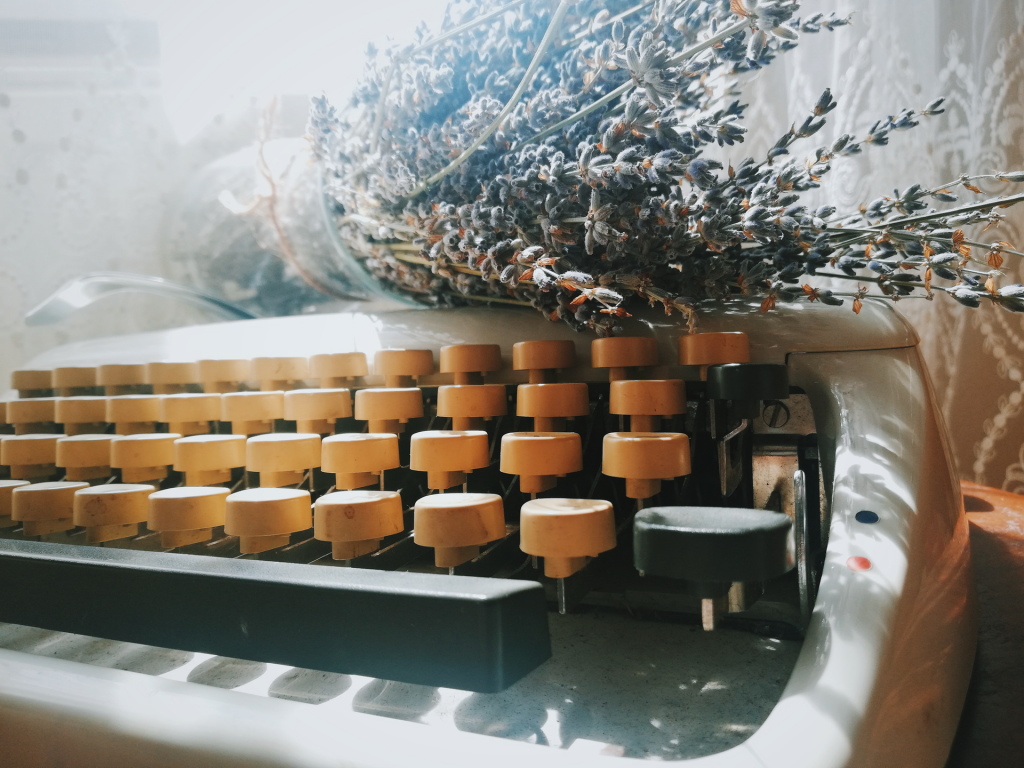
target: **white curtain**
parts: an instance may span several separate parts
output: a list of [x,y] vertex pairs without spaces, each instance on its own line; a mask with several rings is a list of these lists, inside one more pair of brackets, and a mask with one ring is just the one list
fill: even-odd
[[[101,56],[75,56],[67,46],[48,57],[0,50],[0,376],[41,348],[70,339],[188,322],[176,307],[144,299],[118,299],[62,327],[30,332],[21,323],[22,314],[68,277],[94,268],[176,274],[168,262],[167,201],[197,167],[251,143],[259,107],[244,100],[255,92],[302,93],[323,88],[335,99],[355,79],[357,53],[399,24],[406,35],[419,17],[436,26],[443,0],[391,0],[353,14],[330,0],[303,0],[288,7],[296,20],[286,25],[279,3],[230,0],[126,0],[117,6],[95,0],[0,0],[0,20],[24,18],[107,20],[108,26],[81,28],[107,41]],[[875,119],[946,95],[947,112],[910,132],[893,135],[889,146],[839,161],[825,181],[824,197],[846,209],[913,182],[939,184],[967,171],[986,172],[1024,167],[1024,0],[806,0],[800,14],[834,10],[853,14],[854,26],[810,36],[746,86],[751,134],[734,156],[759,155],[829,86],[839,101],[821,140],[847,132],[861,135]],[[1024,318],[990,307],[970,311],[939,295],[935,301],[907,300],[898,305],[919,330],[964,477],[1024,493]],[[1024,248],[1024,211],[1010,210],[1004,226],[983,236]],[[218,117],[184,146],[177,137],[196,132],[221,91],[225,102],[246,103],[233,120]],[[1007,282],[1024,282],[1022,259],[1006,256]],[[160,24],[159,46],[148,30],[122,24],[140,16]],[[277,47],[289,45],[307,27],[311,44],[289,54]],[[284,82],[280,74],[285,63],[298,74]],[[257,75],[265,69],[277,78],[264,84]],[[276,22],[260,22],[272,10]],[[373,21],[388,18],[387,29]]]
[[[1024,0],[841,0],[837,2],[810,1],[802,3],[801,14],[832,10],[853,15],[853,26],[805,37],[797,48],[745,86],[752,140],[741,149],[760,155],[829,86],[839,103],[817,145],[843,133],[862,135],[875,119],[896,113],[903,107],[919,108],[938,95],[947,96],[945,115],[923,121],[917,129],[892,135],[889,147],[869,147],[862,156],[840,160],[824,181],[822,196],[845,210],[918,181],[929,186],[956,179],[962,172],[983,173],[1024,168]],[[904,300],[897,306],[917,327],[954,445],[961,477],[1024,493],[1024,317],[989,306],[971,311],[939,295],[934,301]],[[1011,209],[999,228],[973,238],[1010,241],[1019,251],[1024,245],[1024,210]],[[1006,256],[1004,282],[1024,282],[1024,259]],[[1006,184],[981,185],[985,193],[1005,193]]]

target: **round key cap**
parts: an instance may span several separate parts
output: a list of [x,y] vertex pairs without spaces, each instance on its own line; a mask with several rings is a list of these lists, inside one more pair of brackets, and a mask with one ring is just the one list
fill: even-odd
[[145,484],[107,484],[80,489],[74,493],[74,524],[86,528],[86,542],[98,543],[137,536],[139,523],[146,522],[148,514],[148,498],[154,491],[153,486]]
[[413,435],[410,442],[411,470],[427,472],[427,488],[441,490],[466,483],[466,473],[485,467],[489,464],[489,448],[487,432],[481,431],[422,431]]
[[11,387],[19,392],[19,396],[23,398],[48,397],[53,396],[52,371],[48,370],[26,370],[14,370],[11,375]]
[[149,433],[155,432],[157,423],[159,419],[159,405],[160,397],[155,395],[120,395],[106,398],[105,421],[115,424],[115,432],[119,435],[125,435]]
[[504,434],[501,445],[500,472],[519,476],[520,491],[524,493],[537,493],[553,488],[557,477],[582,470],[582,450],[580,437],[577,433],[535,432],[521,432]]
[[440,373],[454,373],[454,381],[456,385],[482,384],[482,374],[490,372],[501,370],[501,349],[499,345],[493,344],[460,344],[441,347],[440,352]]
[[609,413],[630,416],[630,430],[636,432],[647,432],[656,431],[662,417],[669,417],[686,412],[685,382],[679,378],[668,380],[622,380],[612,382],[610,386]]
[[302,381],[309,376],[308,359],[301,357],[258,357],[251,361],[252,378],[258,380],[262,391],[279,391],[295,389],[300,386]]
[[309,529],[312,525],[311,497],[307,491],[281,488],[258,488],[238,492],[228,496],[225,523],[225,533],[240,537],[240,551],[244,554],[257,553],[288,545],[291,533]]
[[296,421],[296,427],[298,432],[326,435],[334,432],[336,419],[352,417],[351,395],[348,389],[323,389],[302,389],[286,392],[284,398],[284,419]]
[[225,393],[222,397],[222,409],[221,420],[230,422],[233,434],[252,435],[273,432],[275,420],[284,418],[284,394],[281,390],[273,392],[249,392]]
[[658,364],[657,343],[655,337],[611,337],[593,340],[591,348],[592,368],[609,368],[609,381],[616,381],[630,378],[630,369],[653,366]]
[[678,341],[679,365],[700,366],[700,379],[706,380],[708,366],[731,363],[745,363],[750,361],[749,342],[746,332],[708,332],[706,333],[695,333],[681,336]]
[[154,394],[175,394],[189,391],[193,387],[198,386],[199,378],[198,365],[194,362],[151,362],[146,365],[146,382],[152,386]]
[[354,384],[358,378],[368,375],[368,368],[365,354],[361,352],[350,352],[348,353],[320,354],[312,356],[309,360],[311,377],[319,380],[319,387],[329,389],[346,388]]
[[321,437],[317,434],[287,433],[279,433],[255,436],[248,439],[246,449],[246,467],[250,471],[259,473],[260,487],[273,488],[297,484],[303,481],[305,473],[319,466],[321,458]]
[[401,532],[404,528],[402,501],[397,492],[349,490],[327,494],[317,500],[314,513],[314,537],[319,540],[332,542],[332,557],[337,560],[347,560],[377,551],[383,537]]
[[0,528],[7,528],[16,527],[19,523],[12,519],[13,492],[16,488],[29,485],[28,481],[22,480],[0,480]]
[[603,443],[603,474],[626,479],[626,494],[629,498],[646,499],[659,492],[662,480],[670,480],[690,473],[689,437],[680,433],[652,433],[628,432],[628,433],[606,433]]
[[0,440],[0,465],[8,466],[11,478],[28,480],[48,477],[56,473],[56,444],[59,436],[52,434],[26,434],[28,435],[3,436]]
[[224,359],[222,360],[201,360],[197,362],[198,372],[198,379],[205,393],[225,393],[238,391],[240,382],[247,381],[252,377],[250,360],[240,359]]
[[186,486],[207,486],[230,482],[233,468],[246,466],[246,435],[210,435],[184,437],[174,442],[174,470],[184,473]]
[[394,389],[411,387],[413,379],[433,373],[433,353],[429,350],[380,350],[375,353],[374,364],[374,374],[385,377],[385,387]]
[[348,433],[328,437],[322,440],[322,471],[336,474],[336,488],[343,490],[362,488],[379,483],[379,474],[386,470],[399,467],[399,449],[397,435],[390,433]]
[[148,389],[146,382],[146,366],[142,364],[108,364],[97,366],[97,384],[104,388],[104,393],[109,396],[132,394],[144,394]]
[[422,392],[418,387],[409,388],[365,389],[357,391],[355,399],[355,419],[368,422],[368,431],[374,433],[392,432],[396,434],[405,430],[403,425],[411,419],[423,416]]
[[525,553],[544,558],[545,575],[551,578],[566,578],[582,568],[588,560],[615,547],[616,539],[613,506],[604,500],[547,498],[528,501],[522,506],[520,518],[520,548]]
[[480,493],[431,494],[416,501],[414,513],[414,540],[418,545],[435,548],[435,566],[452,568],[479,556],[480,546],[503,537],[506,531],[502,499],[499,495]]
[[75,527],[73,520],[74,510],[74,498],[77,491],[88,488],[88,483],[80,482],[45,482],[15,487],[12,498],[11,519],[23,523],[23,535],[28,536],[39,536],[69,530]]
[[537,384],[553,381],[555,370],[575,367],[576,362],[575,343],[568,340],[537,340],[519,342],[513,345],[513,370],[529,370],[529,384]]
[[213,536],[213,528],[224,525],[226,514],[226,500],[230,492],[227,488],[207,487],[176,487],[155,492],[149,495],[147,527],[151,530],[160,532],[162,549],[171,549],[210,540]]
[[461,431],[483,428],[483,421],[507,414],[507,394],[505,386],[500,384],[485,384],[481,385],[449,385],[437,387],[437,412],[439,416],[452,419],[452,429]]
[[122,480],[127,483],[137,483],[160,480],[167,478],[168,468],[174,461],[174,441],[182,436],[174,433],[156,433],[119,436],[111,440],[111,466],[120,469]]
[[99,394],[94,392],[97,385],[97,369],[93,367],[60,367],[54,369],[52,373],[52,387],[59,396],[66,397]]
[[189,435],[208,434],[211,430],[211,423],[220,419],[222,406],[220,394],[205,394],[185,393],[183,394],[161,396],[158,407],[159,421],[168,424],[169,431],[185,436]]
[[103,434],[83,434],[74,436],[59,437],[56,444],[56,466],[64,469],[67,479],[71,481],[85,481],[110,477],[111,473],[110,444],[114,436]]
[[14,426],[15,434],[20,435],[53,433],[55,429],[55,412],[56,398],[44,397],[12,400],[7,402],[7,421]]
[[58,397],[55,402],[55,421],[63,425],[65,435],[94,434],[105,432],[106,426],[105,418],[106,404],[106,398],[101,396]]
[[517,389],[517,415],[534,419],[534,432],[555,432],[564,431],[566,419],[589,415],[589,395],[587,385],[583,383],[554,383],[552,384],[522,384]]

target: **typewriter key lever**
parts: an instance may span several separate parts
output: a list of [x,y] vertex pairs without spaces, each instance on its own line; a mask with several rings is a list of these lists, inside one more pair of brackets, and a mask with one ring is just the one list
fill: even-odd
[[475,385],[445,385],[437,388],[437,413],[439,417],[452,419],[452,429],[457,431],[478,430],[483,429],[484,422],[507,414],[507,398],[505,386],[501,384],[479,384]]
[[322,440],[321,455],[321,469],[327,473],[334,473],[336,477],[335,487],[340,490],[352,490],[380,484],[383,491],[383,471],[400,467],[398,437],[392,433],[372,433],[348,433],[330,436]]
[[70,530],[76,526],[73,521],[75,492],[89,487],[86,482],[45,482],[33,484],[27,484],[13,488],[11,512],[11,520],[22,523],[24,536],[29,537],[38,536]]
[[260,488],[241,491],[227,497],[225,524],[225,534],[239,537],[241,554],[254,554],[289,545],[290,534],[309,529],[313,525],[310,494],[306,491],[282,488]]
[[348,388],[356,383],[357,379],[364,377],[368,374],[367,364],[365,355],[359,351],[348,353],[318,354],[310,358],[310,371],[311,377],[317,379],[321,388],[328,389]]
[[762,510],[722,507],[652,507],[638,512],[634,520],[634,565],[641,574],[684,580],[702,601],[702,621],[705,631],[714,629],[727,605],[729,590],[733,582],[762,582],[781,576],[795,566],[790,540],[791,520],[786,514]]
[[501,370],[501,350],[499,345],[491,344],[461,344],[441,347],[439,372],[454,374],[454,384],[459,385],[474,385],[483,383],[483,374]]
[[114,436],[103,434],[86,434],[58,438],[56,446],[56,465],[64,470],[67,481],[81,481],[98,480],[110,477],[111,473],[110,444]]
[[86,542],[97,543],[138,536],[139,523],[146,522],[148,515],[148,498],[156,489],[150,484],[108,484],[81,489],[75,492],[73,521],[75,525],[86,527]]
[[522,432],[503,435],[501,443],[500,471],[507,474],[519,475],[520,492],[534,494],[554,488],[559,477],[582,470],[582,444],[579,434],[572,432]]
[[231,481],[233,468],[246,466],[246,437],[242,435],[211,435],[186,436],[174,442],[174,470],[184,473],[186,486],[210,486]]
[[685,382],[681,379],[668,379],[666,380],[625,380],[613,381],[610,386],[609,410],[611,414],[630,416],[630,432],[655,432],[659,430],[662,418],[668,418],[686,412]]
[[654,433],[627,432],[606,434],[603,443],[603,474],[626,479],[626,496],[636,500],[642,506],[644,500],[660,492],[662,480],[671,480],[690,473],[690,461],[689,440],[686,434],[678,433]]
[[415,504],[414,519],[414,539],[416,544],[435,549],[435,567],[452,569],[477,557],[481,546],[503,537],[506,530],[502,498],[496,494],[474,493],[433,494],[419,499]]
[[443,492],[449,488],[460,485],[465,486],[468,472],[486,467],[489,463],[489,445],[487,432],[481,431],[423,431],[413,435],[410,442],[411,470],[427,472],[427,488]]
[[160,533],[161,547],[165,549],[177,548],[210,540],[213,536],[213,528],[225,525],[226,500],[230,490],[218,487],[176,487],[149,494],[147,528]]
[[25,480],[10,480],[0,479],[0,529],[7,528],[16,527],[19,523],[11,517],[13,505],[13,493],[15,489],[24,486],[28,486],[29,482]]
[[513,345],[513,370],[527,370],[529,384],[538,384],[552,382],[558,369],[565,369],[574,367],[576,363],[575,343],[567,340],[536,340],[519,342]]
[[214,359],[212,360],[200,360],[197,364],[199,381],[205,393],[214,394],[219,394],[238,391],[240,383],[249,379],[251,375],[251,362],[246,359]]

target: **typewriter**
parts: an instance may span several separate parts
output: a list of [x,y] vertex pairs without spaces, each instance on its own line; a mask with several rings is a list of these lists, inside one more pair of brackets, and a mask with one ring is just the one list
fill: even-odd
[[622,336],[597,339],[512,308],[368,311],[220,323],[71,344],[42,353],[14,376],[0,419],[0,759],[3,765],[217,766],[618,765],[638,760],[687,761],[708,767],[941,766],[946,758],[969,680],[975,645],[975,606],[967,528],[945,430],[911,328],[889,306],[868,302],[854,324],[816,305],[784,305],[764,315],[754,303],[732,302],[701,314],[699,333],[653,309],[630,320]]

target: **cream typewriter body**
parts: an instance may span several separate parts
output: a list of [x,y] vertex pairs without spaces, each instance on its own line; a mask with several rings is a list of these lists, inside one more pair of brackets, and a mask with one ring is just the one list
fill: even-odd
[[771,314],[739,302],[703,314],[698,335],[654,310],[630,321],[624,337],[598,340],[529,312],[509,309],[364,312],[234,322],[89,341],[50,350],[16,373],[0,430],[0,764],[75,766],[614,766],[647,759],[736,768],[940,767],[946,758],[968,684],[975,646],[975,610],[967,527],[945,432],[912,329],[890,308],[868,302],[855,324],[815,305],[784,305]]

